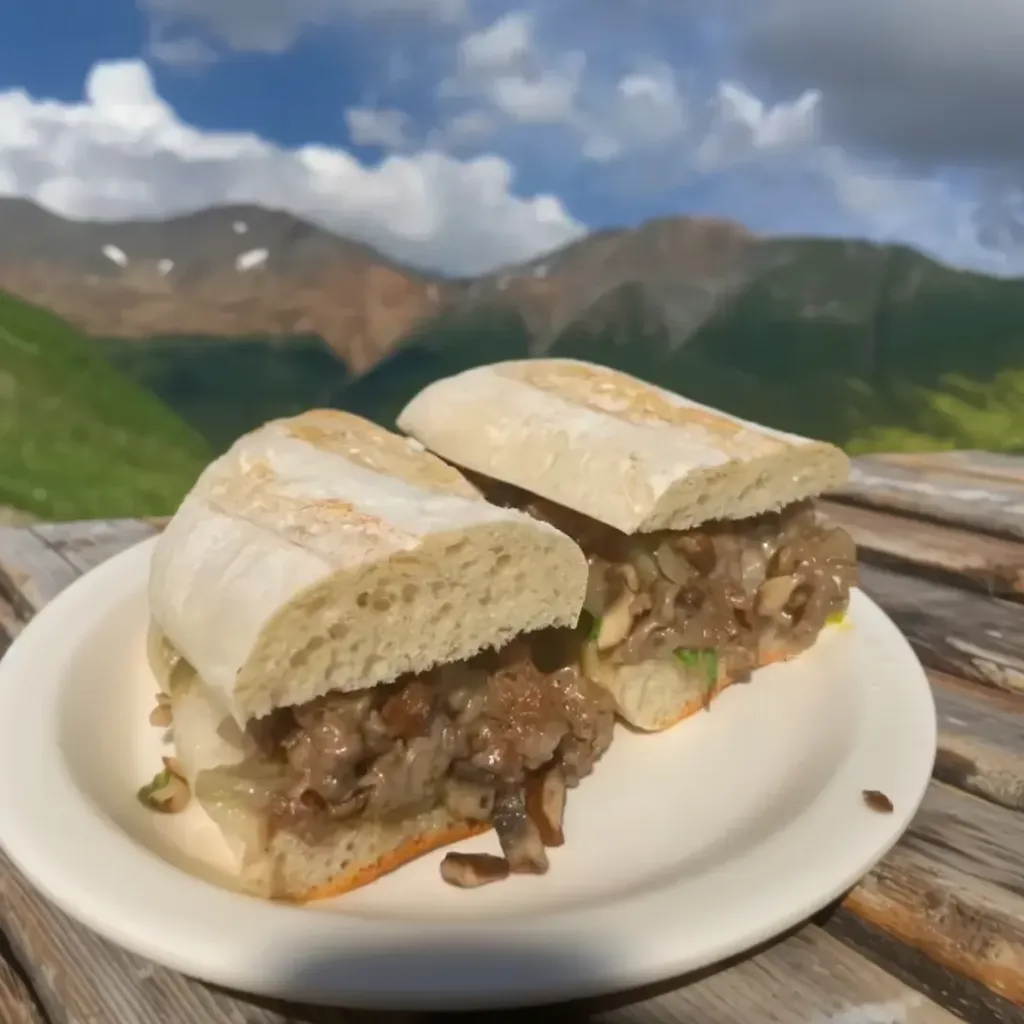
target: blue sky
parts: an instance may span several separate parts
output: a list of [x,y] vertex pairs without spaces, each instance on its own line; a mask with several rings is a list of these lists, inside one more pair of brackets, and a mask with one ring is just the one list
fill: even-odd
[[594,228],[674,214],[729,217],[763,233],[836,234],[910,243],[954,264],[1003,273],[1024,273],[1024,103],[1024,5],[1010,0],[711,0],[567,0],[541,5],[479,0],[37,0],[0,8],[0,193],[28,197],[68,216],[94,218],[161,216],[219,202],[250,201],[286,208],[418,265],[467,274],[532,256]]

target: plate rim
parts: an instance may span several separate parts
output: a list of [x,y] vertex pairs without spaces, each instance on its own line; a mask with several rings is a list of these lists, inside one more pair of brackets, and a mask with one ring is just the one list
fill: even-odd
[[[762,898],[754,926],[726,925],[736,909],[724,903],[717,937],[696,950],[667,919],[671,903],[697,881],[709,895],[733,893],[728,870],[715,869],[597,907],[590,906],[502,920],[502,933],[512,959],[520,953],[543,961],[542,950],[586,947],[589,957],[578,956],[563,979],[536,974],[529,985],[476,977],[457,991],[443,956],[427,972],[421,958],[404,988],[395,984],[404,975],[393,959],[443,942],[458,950],[485,948],[490,931],[484,922],[354,918],[265,901],[217,887],[174,866],[142,846],[93,808],[65,768],[58,731],[60,685],[76,643],[53,643],[54,629],[74,634],[76,618],[80,637],[88,636],[88,613],[98,623],[120,589],[143,588],[155,536],[129,547],[76,579],[27,624],[0,661],[0,846],[29,883],[66,914],[113,943],[196,979],[256,995],[359,1009],[474,1010],[538,1004],[622,992],[709,967],[788,931],[843,894],[888,853],[908,828],[927,792],[936,755],[937,719],[931,686],[908,641],[875,602],[857,588],[851,600],[851,615],[881,632],[900,664],[900,687],[888,682],[880,707],[898,691],[914,710],[913,720],[871,720],[871,728],[892,741],[884,751],[903,791],[892,814],[866,813],[862,821],[871,838],[840,872],[802,862],[798,899]],[[754,849],[762,868],[786,863],[786,837],[831,806],[826,789],[797,818]],[[54,795],[65,814],[59,833],[44,825],[13,768],[24,770],[26,750],[40,787]],[[148,893],[145,914],[126,892],[116,865],[126,857]],[[326,963],[332,961],[331,978],[296,977],[295,962]],[[70,831],[81,836],[74,853],[53,839]],[[865,755],[865,744],[855,742],[841,769]],[[620,951],[614,963],[608,963],[611,934]],[[19,727],[6,737],[3,723],[16,721]],[[866,768],[862,789],[874,788]],[[24,684],[25,674],[39,677],[30,688]],[[658,949],[656,953],[636,954],[637,947]],[[460,982],[474,973],[460,966]],[[908,728],[917,741],[905,743]]]

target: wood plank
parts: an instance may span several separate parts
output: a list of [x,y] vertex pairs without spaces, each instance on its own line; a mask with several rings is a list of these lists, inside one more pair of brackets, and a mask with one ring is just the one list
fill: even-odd
[[156,531],[154,527],[138,519],[122,519],[118,520],[93,520],[74,522],[40,524],[32,528],[33,532],[82,573],[87,571],[137,543],[153,535]]
[[820,501],[817,506],[834,522],[845,529],[855,541],[862,559],[881,566],[943,578],[954,584],[967,585],[995,595],[1011,597],[1024,596],[1024,544],[988,536],[905,516],[829,501]]
[[924,953],[893,938],[844,908],[840,907],[820,916],[819,921],[828,933],[859,952],[873,963],[965,1020],[982,1024],[1024,1024],[1024,1011],[976,981],[953,972],[932,960]]
[[994,690],[988,690],[933,670],[928,670],[937,709],[939,736],[934,776],[948,784],[1013,810],[1024,811],[1024,702]]
[[5,1024],[47,1024],[46,1019],[30,987],[25,980],[4,937],[0,933],[0,1023]]
[[952,972],[976,980],[1015,1005],[1024,1007],[1024,816],[933,781],[920,812],[901,842],[846,898],[844,906],[874,926],[907,945],[918,949]]
[[941,583],[900,574],[888,569],[860,563],[861,587],[885,610],[908,639],[925,666],[1012,693],[1024,694],[1024,616],[1018,604],[974,593]]
[[20,632],[23,627],[22,619],[18,616],[9,600],[0,593],[0,657],[6,651],[12,641]]
[[78,571],[65,559],[28,528],[0,528],[0,591],[10,602],[15,613],[26,620],[56,596],[79,575]]
[[[558,1020],[600,1020],[615,1024],[743,1024],[768,1019],[784,1024],[840,1019],[845,1012],[853,1022],[883,1009],[904,1024],[953,1024],[955,1017],[815,927],[810,926],[748,959],[740,958],[719,971],[591,1003],[552,1008],[551,1015]],[[134,1024],[283,1024],[286,1020],[340,1024],[413,1022],[419,1014],[385,1014],[289,1008],[216,990],[156,966],[112,946],[71,921],[36,895],[8,864],[0,863],[0,900],[11,942],[30,974],[39,997],[53,1021],[130,1021]],[[497,1015],[504,1019],[529,1024],[545,1011],[527,1010]],[[460,1020],[453,1015],[430,1015],[430,1019]]]
[[869,456],[855,459],[849,480],[843,487],[829,494],[830,498],[887,511],[895,511],[998,536],[1024,541],[1024,483],[966,475],[949,470],[923,470]]
[[951,451],[920,453],[898,453],[874,456],[882,461],[932,471],[952,471],[970,477],[986,477],[1024,484],[1024,456],[975,450],[957,450]]
[[[592,1005],[590,1015],[575,1016],[568,1007],[552,1013],[550,1019],[562,1021],[589,1020],[618,1024],[750,1024],[765,1021],[787,1024],[815,1022],[839,1024],[953,1024],[958,1018],[812,925],[749,960],[721,969],[683,987],[644,999],[641,993],[631,993],[621,999],[603,1001],[603,1005],[618,1004],[614,1009],[604,1009],[601,1002]],[[522,1024],[535,1019],[528,1011],[515,1014]]]
[[230,995],[207,988],[118,949],[67,918],[34,892],[8,860],[0,853],[0,910],[4,931],[16,955],[31,980],[39,1001],[55,1024],[72,1024],[79,1021],[128,1022],[135,1024],[174,1024],[179,1021],[215,1024],[279,1024],[288,1018],[255,1005],[246,1007],[244,1016],[235,1009],[235,1001]]

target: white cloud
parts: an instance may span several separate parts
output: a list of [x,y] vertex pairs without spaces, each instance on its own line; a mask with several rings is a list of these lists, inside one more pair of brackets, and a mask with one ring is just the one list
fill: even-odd
[[176,35],[154,28],[146,49],[147,55],[154,60],[174,68],[192,70],[201,69],[215,62],[217,58],[213,49],[202,40],[192,35]]
[[467,16],[467,0],[138,0],[139,7],[150,16],[155,32],[192,30],[209,36],[212,40],[238,51],[281,53],[288,49],[307,31],[338,23],[350,15],[385,17],[394,16],[424,17],[444,23],[459,23]]
[[583,230],[553,195],[521,197],[513,193],[514,170],[506,160],[488,154],[461,161],[436,150],[388,158],[375,167],[364,166],[345,150],[315,143],[290,151],[250,133],[205,132],[187,124],[156,94],[149,68],[139,60],[97,64],[89,74],[83,103],[36,99],[21,90],[0,92],[0,192],[31,199],[68,217],[105,219],[160,216],[221,203],[251,202],[292,211],[341,234],[364,241],[397,258],[452,273],[481,272],[501,264],[527,259],[579,236]]
[[517,11],[505,15],[484,29],[471,33],[461,40],[458,47],[458,59],[460,72],[467,75],[502,73],[517,69],[533,53],[533,19],[526,11]]
[[488,106],[513,121],[522,124],[572,124],[576,113],[576,100],[586,63],[585,55],[578,52],[568,52],[550,60],[538,47],[534,35],[534,18],[525,11],[516,11],[505,15],[486,27],[469,33],[457,45],[455,75],[442,82],[439,88],[441,98],[464,99]]
[[357,145],[378,146],[385,149],[396,150],[404,148],[408,143],[409,116],[401,110],[391,109],[351,108],[345,111],[345,120],[353,143]]
[[570,122],[573,117],[582,61],[574,61],[561,68],[545,71],[535,76],[515,74],[497,76],[488,84],[487,91],[490,99],[499,110],[522,123],[559,123]]
[[792,152],[810,146],[816,141],[818,133],[818,112],[821,96],[816,90],[808,90],[793,101],[767,105],[740,83],[724,82],[719,84],[713,107],[712,123],[696,151],[696,164],[701,171],[710,172],[730,165]]
[[648,58],[638,60],[630,71],[610,80],[605,69],[593,67],[582,49],[561,50],[547,46],[538,36],[537,16],[523,10],[511,12],[463,37],[456,48],[454,74],[439,85],[438,100],[452,104],[441,136],[455,146],[474,136],[479,141],[485,132],[496,133],[501,129],[543,124],[561,128],[575,151],[572,156],[604,164],[652,146],[660,146],[686,132],[689,120],[688,109],[673,69],[666,63]]

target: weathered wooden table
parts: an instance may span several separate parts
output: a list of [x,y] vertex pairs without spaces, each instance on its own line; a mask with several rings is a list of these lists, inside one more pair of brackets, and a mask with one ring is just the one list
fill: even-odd
[[[1024,460],[971,453],[860,459],[848,490],[823,506],[852,532],[862,550],[863,588],[885,608],[910,639],[929,672],[940,714],[939,751],[934,780],[918,817],[899,846],[842,901],[788,936],[713,971],[599,1003],[495,1015],[503,1019],[711,1024],[948,1024],[960,1018],[980,1024],[1024,1021],[1024,603]],[[0,854],[0,1024],[242,1024],[414,1020],[415,1014],[379,1014],[279,1006],[207,987],[118,950],[70,921],[35,893]],[[157,530],[161,524],[134,520],[56,524],[0,529],[0,628],[9,637],[76,576]]]

